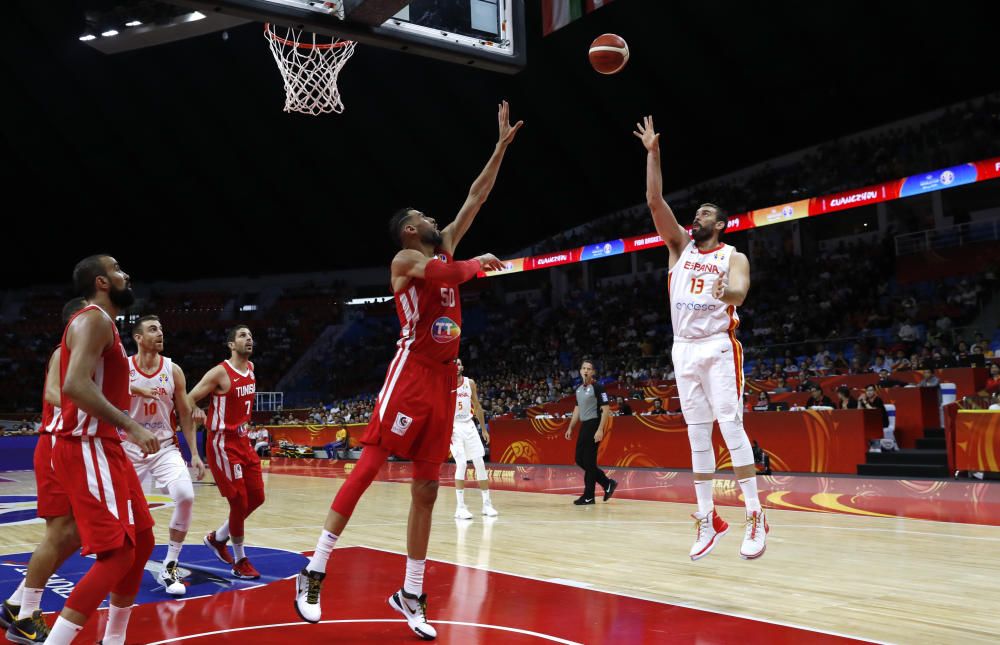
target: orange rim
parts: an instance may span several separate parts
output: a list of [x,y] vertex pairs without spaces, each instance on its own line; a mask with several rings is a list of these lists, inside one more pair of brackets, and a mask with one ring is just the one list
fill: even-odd
[[284,46],[304,49],[328,49],[345,47],[353,43],[353,41],[347,40],[342,40],[327,44],[322,44],[302,43],[288,40],[277,35],[270,27],[270,23],[264,23],[264,32]]

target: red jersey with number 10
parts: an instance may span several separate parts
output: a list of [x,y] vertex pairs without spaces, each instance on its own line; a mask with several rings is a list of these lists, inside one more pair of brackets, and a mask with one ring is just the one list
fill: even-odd
[[[401,328],[400,338],[397,345],[402,353],[415,354],[434,363],[451,361],[458,357],[462,322],[460,297],[458,286],[413,277],[404,289],[395,294],[396,309]],[[434,261],[453,263],[453,257],[438,249]]]
[[213,394],[207,416],[209,430],[229,432],[245,436],[247,431],[246,426],[250,422],[255,396],[255,381],[254,366],[252,362],[248,362],[248,368],[246,372],[239,372],[227,360],[220,363],[226,371],[231,381],[230,390],[224,394]]

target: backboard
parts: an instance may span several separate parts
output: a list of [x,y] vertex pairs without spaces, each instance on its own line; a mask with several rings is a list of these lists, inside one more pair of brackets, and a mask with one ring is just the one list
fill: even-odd
[[207,15],[225,14],[353,40],[363,45],[373,45],[500,72],[515,73],[526,65],[524,0],[346,0],[327,2],[316,0],[167,0],[172,4],[189,7]]

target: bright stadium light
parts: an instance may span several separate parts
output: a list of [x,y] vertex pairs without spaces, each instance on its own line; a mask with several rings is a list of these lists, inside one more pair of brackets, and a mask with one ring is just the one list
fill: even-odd
[[112,37],[118,35],[119,33],[117,30],[113,29],[109,29],[109,30],[102,32],[101,35],[103,37]]
[[140,26],[144,23],[138,20],[133,20],[126,23],[127,28],[128,27],[133,27]]
[[96,39],[96,36],[92,34],[88,33],[87,34],[81,35],[79,38],[80,41],[85,42],[91,41]]

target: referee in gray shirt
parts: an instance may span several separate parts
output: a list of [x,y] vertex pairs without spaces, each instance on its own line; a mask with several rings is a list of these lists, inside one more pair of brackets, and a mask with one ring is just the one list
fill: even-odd
[[604,388],[594,380],[595,369],[591,360],[583,359],[580,370],[583,383],[576,390],[577,403],[565,435],[566,440],[571,440],[573,429],[579,420],[581,426],[576,448],[576,464],[585,472],[585,488],[582,496],[574,501],[574,505],[589,505],[595,503],[595,484],[599,482],[604,490],[604,501],[609,501],[617,485],[616,481],[609,478],[597,465],[598,448],[610,419],[610,400]]

